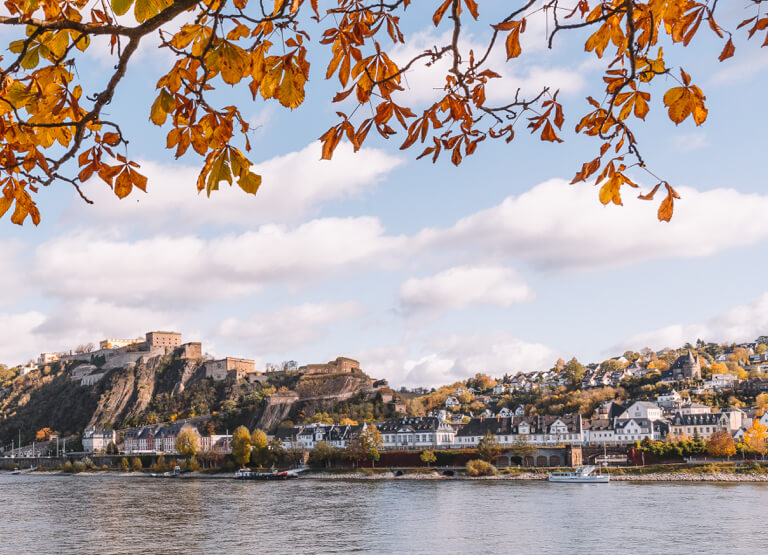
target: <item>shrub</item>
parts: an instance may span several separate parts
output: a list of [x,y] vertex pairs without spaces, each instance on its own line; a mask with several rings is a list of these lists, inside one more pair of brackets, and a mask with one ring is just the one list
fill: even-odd
[[141,471],[143,467],[141,460],[137,457],[134,457],[131,462],[131,467],[133,471]]
[[88,457],[82,458],[82,462],[86,469],[93,469],[95,466],[91,459]]
[[120,461],[119,465],[123,470],[123,471],[127,472],[130,470],[130,466],[129,462],[127,458],[123,457]]
[[195,457],[192,457],[189,461],[188,465],[188,469],[193,472],[196,472],[200,470],[200,466],[198,462]]
[[361,468],[362,473],[366,475],[367,476],[373,476],[375,473],[373,469],[369,468]]
[[76,473],[82,472],[86,470],[86,465],[81,461],[77,461],[73,463],[72,468],[73,466],[73,471]]
[[469,476],[491,476],[496,475],[497,469],[487,461],[476,459],[468,462],[466,466],[466,471]]
[[73,466],[71,462],[69,461],[65,461],[61,466],[61,470],[64,472],[72,473],[73,471]]
[[160,455],[158,459],[156,461],[152,466],[152,470],[156,472],[164,472],[167,470],[166,461],[163,455]]

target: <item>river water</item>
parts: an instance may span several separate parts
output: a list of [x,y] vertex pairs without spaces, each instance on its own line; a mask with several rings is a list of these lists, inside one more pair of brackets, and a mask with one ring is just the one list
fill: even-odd
[[319,480],[302,478],[287,482],[247,482],[189,479],[167,480],[118,476],[0,475],[0,553],[337,553],[341,552],[420,553],[768,553],[768,535],[764,529],[768,500],[768,484],[656,483],[558,484],[539,482],[435,480]]

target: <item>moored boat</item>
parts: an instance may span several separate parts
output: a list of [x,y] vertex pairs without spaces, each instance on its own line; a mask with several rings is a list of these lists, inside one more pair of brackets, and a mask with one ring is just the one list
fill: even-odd
[[597,474],[594,473],[597,467],[593,466],[583,466],[575,468],[573,472],[552,472],[548,477],[548,481],[553,482],[576,483],[606,483],[610,481],[610,476],[599,473]]
[[266,472],[255,472],[245,469],[240,469],[235,473],[234,478],[238,480],[284,480],[298,478],[298,474],[295,470]]

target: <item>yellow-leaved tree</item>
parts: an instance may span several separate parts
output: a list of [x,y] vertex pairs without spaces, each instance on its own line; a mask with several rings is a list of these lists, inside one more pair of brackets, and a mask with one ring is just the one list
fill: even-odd
[[757,419],[755,419],[751,427],[746,431],[742,440],[743,445],[746,450],[759,455],[763,458],[768,450],[768,445],[766,442],[768,439],[768,428]]
[[[506,3],[502,15],[489,0],[325,0],[272,0],[105,0],[94,4],[85,0],[7,0],[0,23],[12,39],[0,67],[0,217],[8,212],[13,223],[41,221],[36,196],[42,188],[56,184],[72,185],[87,203],[80,184],[95,177],[122,199],[137,189],[147,192],[148,182],[127,150],[128,140],[117,121],[107,118],[104,109],[112,102],[143,39],[154,34],[174,59],[156,84],[157,96],[145,112],[154,124],[165,128],[167,146],[177,157],[198,155],[201,167],[196,189],[211,194],[224,182],[255,195],[262,179],[248,158],[250,125],[238,105],[223,105],[215,90],[225,85],[247,87],[252,96],[293,109],[304,103],[311,59],[328,61],[320,73],[337,81],[338,118],[321,136],[323,158],[330,158],[344,137],[358,150],[372,131],[384,138],[399,137],[400,149],[419,148],[419,158],[447,156],[456,166],[488,140],[510,142],[525,131],[546,142],[560,142],[566,116],[556,90],[546,86],[528,95],[518,92],[496,103],[488,99],[486,85],[502,78],[490,55],[494,46],[503,44],[507,64],[523,64],[527,53],[520,41],[532,19],[546,19],[548,45],[556,49],[561,33],[582,33],[584,55],[596,58],[604,71],[588,96],[589,110],[577,116],[576,132],[595,138],[596,156],[582,164],[572,182],[596,181],[601,203],[622,204],[622,194],[638,185],[638,175],[650,175],[656,184],[638,198],[649,199],[663,191],[657,218],[669,221],[678,195],[672,185],[648,170],[633,129],[656,106],[675,124],[702,124],[707,117],[706,96],[693,77],[670,56],[704,33],[722,45],[720,62],[734,56],[737,36],[768,42],[768,18],[760,0],[743,0],[745,20],[734,29],[723,28],[716,20],[718,0],[522,0]],[[96,36],[107,39],[115,68],[99,83],[81,80],[76,69]],[[409,70],[442,71],[443,88],[434,102],[417,110],[406,88]],[[419,17],[444,32],[432,47],[403,59],[393,60],[392,51],[408,40],[402,28],[418,28]],[[483,30],[484,43],[469,48],[468,30]]]

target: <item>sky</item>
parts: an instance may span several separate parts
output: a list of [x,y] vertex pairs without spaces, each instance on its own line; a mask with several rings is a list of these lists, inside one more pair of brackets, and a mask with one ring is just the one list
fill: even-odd
[[[631,349],[675,347],[687,341],[742,341],[768,333],[768,190],[766,186],[763,93],[768,83],[768,55],[742,33],[735,35],[736,57],[723,63],[716,62],[723,44],[702,31],[687,52],[665,44],[668,64],[682,64],[706,93],[709,118],[698,128],[690,119],[677,127],[667,119],[660,97],[674,82],[659,78],[647,123],[634,126],[648,166],[675,186],[681,195],[671,224],[656,221],[657,203],[644,202],[625,190],[623,207],[601,205],[594,184],[568,185],[582,163],[594,157],[600,144],[574,133],[575,122],[587,111],[586,95],[600,97],[604,62],[582,52],[586,34],[560,35],[547,50],[545,22],[533,18],[523,38],[523,57],[505,64],[503,50],[494,51],[492,67],[504,76],[488,91],[490,101],[505,101],[518,87],[527,92],[545,83],[559,88],[566,113],[562,144],[545,143],[520,131],[511,145],[486,141],[458,169],[447,160],[415,160],[421,149],[399,151],[402,134],[388,141],[372,136],[359,153],[343,142],[331,161],[321,161],[318,137],[336,121],[331,100],[339,83],[324,80],[329,51],[314,51],[305,104],[291,112],[273,101],[252,100],[246,86],[234,88],[222,84],[215,97],[223,103],[237,103],[253,124],[251,161],[264,182],[256,197],[226,186],[209,198],[196,194],[195,181],[202,162],[194,152],[177,161],[164,147],[166,131],[148,121],[156,81],[173,59],[149,40],[141,48],[106,115],[123,123],[131,157],[140,162],[150,186],[119,201],[101,181],[87,182],[83,191],[96,202],[87,206],[67,184],[56,184],[37,195],[43,221],[37,229],[0,220],[0,361],[10,365],[100,339],[141,337],[147,330],[175,330],[213,356],[253,357],[259,365],[287,360],[316,364],[344,355],[359,360],[364,371],[395,386],[438,386],[484,372],[495,375],[550,368],[558,358],[597,362]],[[447,25],[435,29],[426,13],[413,8],[413,19],[404,23],[407,41],[391,50],[396,62],[444,40]],[[423,108],[434,98],[442,76],[440,64],[410,71],[401,103]],[[115,61],[97,40],[76,67],[83,83],[99,88]],[[734,28],[744,13],[731,2],[724,6],[720,23]],[[464,48],[479,47],[488,29],[468,26]],[[309,25],[315,46],[324,26]],[[645,177],[646,192],[655,182]]]

